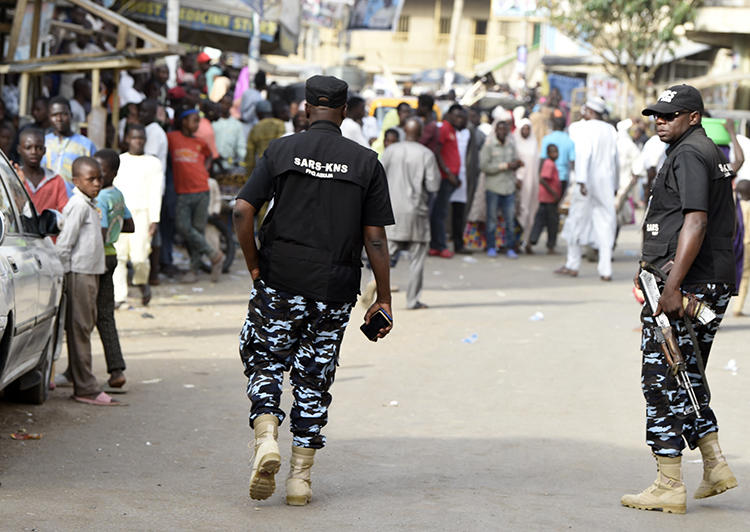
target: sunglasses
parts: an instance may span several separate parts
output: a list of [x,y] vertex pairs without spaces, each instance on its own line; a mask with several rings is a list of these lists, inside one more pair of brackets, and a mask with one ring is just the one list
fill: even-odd
[[669,122],[684,114],[689,114],[693,111],[676,111],[678,112],[666,113],[653,113],[652,116],[653,120],[655,121],[659,119]]

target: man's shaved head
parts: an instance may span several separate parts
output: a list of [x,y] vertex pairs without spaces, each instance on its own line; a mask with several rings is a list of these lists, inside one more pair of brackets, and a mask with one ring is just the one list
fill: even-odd
[[404,131],[406,140],[411,141],[418,141],[421,136],[422,130],[422,125],[421,121],[416,118],[410,118],[405,121],[404,127]]

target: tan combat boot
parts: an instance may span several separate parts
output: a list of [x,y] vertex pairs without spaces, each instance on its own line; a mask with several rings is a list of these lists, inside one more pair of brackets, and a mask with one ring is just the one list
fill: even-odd
[[276,416],[269,414],[264,414],[255,419],[254,424],[255,439],[253,464],[249,492],[251,499],[264,500],[271,496],[275,489],[275,474],[279,471],[281,463],[280,453],[277,441],[279,421]]
[[704,472],[702,481],[695,493],[694,498],[698,499],[710,497],[722,493],[727,490],[738,486],[738,482],[729,467],[719,445],[717,432],[712,432],[699,440],[698,444],[702,455]]
[[684,514],[686,510],[686,489],[681,479],[681,457],[664,457],[654,455],[657,461],[658,473],[657,478],[652,485],[640,493],[624,495],[620,501],[623,506],[644,510],[660,510],[664,512]]
[[315,449],[293,446],[290,465],[290,472],[286,484],[286,502],[288,505],[303,506],[309,503],[312,497],[311,480],[311,468],[314,462]]

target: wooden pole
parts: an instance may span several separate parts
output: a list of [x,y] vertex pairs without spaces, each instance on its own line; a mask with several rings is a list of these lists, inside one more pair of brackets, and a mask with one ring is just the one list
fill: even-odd
[[119,122],[120,118],[119,116],[120,110],[119,95],[120,69],[114,69],[114,86],[111,99],[112,105],[112,123],[114,131],[113,140],[111,148],[117,150],[119,146]]
[[100,89],[101,69],[98,67],[92,69],[92,88],[91,93],[92,105],[87,117],[87,135],[89,139],[93,141],[97,148],[102,148],[106,146],[107,110],[101,103],[101,93]]
[[20,36],[20,32],[22,28],[23,21],[27,5],[27,0],[17,0],[9,41],[8,50],[6,57],[6,62],[12,62],[14,58]]
[[22,117],[27,115],[29,90],[29,84],[30,74],[27,72],[23,72],[20,77],[19,90],[19,110],[18,115]]
[[42,0],[34,0],[34,7],[32,25],[31,31],[32,29],[30,44],[30,58],[36,58],[38,51],[41,16]]
[[100,83],[100,69],[92,69],[91,92],[91,105],[92,109],[101,106]]
[[128,34],[127,27],[123,25],[118,28],[117,38],[116,49],[120,51],[124,50],[127,44],[127,40]]
[[[38,57],[39,38],[41,19],[42,0],[34,0],[31,34],[30,43],[29,58],[34,59]],[[19,116],[26,116],[28,112],[28,103],[30,99],[29,89],[32,93],[37,93],[37,83],[34,83],[32,87],[29,87],[31,81],[35,81],[39,78],[35,77],[27,82],[26,89],[18,88],[26,98],[19,98]]]

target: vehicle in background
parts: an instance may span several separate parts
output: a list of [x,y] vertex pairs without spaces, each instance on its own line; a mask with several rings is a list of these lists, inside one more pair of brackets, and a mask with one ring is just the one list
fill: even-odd
[[59,234],[60,214],[48,209],[38,215],[23,185],[4,154],[0,150],[0,390],[4,390],[5,397],[15,401],[41,404],[47,399],[53,362],[60,355],[65,319],[65,300],[63,288],[63,267],[50,236]]

